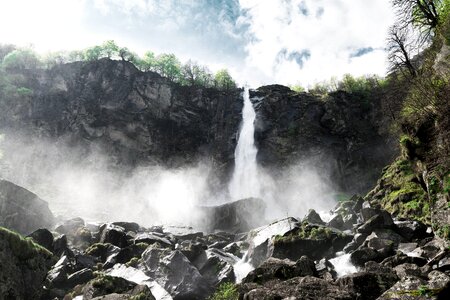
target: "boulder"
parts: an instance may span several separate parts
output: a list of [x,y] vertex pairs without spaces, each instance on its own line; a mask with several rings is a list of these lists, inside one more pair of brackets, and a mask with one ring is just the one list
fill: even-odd
[[174,300],[181,299],[205,299],[212,291],[211,285],[179,250],[174,250],[159,248],[154,245],[150,245],[142,256],[145,274],[156,281],[166,290],[171,294]]
[[429,236],[430,236],[427,232],[427,226],[421,222],[419,221],[413,221],[408,220],[404,221],[397,221],[395,222],[396,228],[396,232],[397,232],[401,235],[407,240],[409,241],[413,241],[420,240]]
[[211,286],[215,287],[225,282],[235,282],[236,277],[235,276],[233,265],[237,263],[237,259],[231,255],[218,249],[211,248],[205,251],[206,260],[196,266],[199,270],[202,276],[208,281]]
[[308,213],[302,221],[306,221],[306,222],[314,224],[325,225],[325,223],[321,218],[319,214],[313,209],[310,209]]
[[395,273],[391,272],[386,273],[370,270],[372,271],[367,271],[359,272],[344,276],[338,279],[336,282],[341,288],[346,290],[350,292],[354,297],[354,299],[368,299],[366,300],[376,299],[384,292],[392,286],[398,279]]
[[111,224],[122,227],[127,232],[129,231],[137,233],[138,232],[140,228],[139,224],[138,224],[134,222],[114,222]]
[[426,281],[417,277],[411,276],[406,276],[396,283],[382,294],[378,299],[380,300],[395,299],[399,300],[420,299],[431,299],[427,296]]
[[54,238],[52,234],[49,230],[45,229],[38,229],[27,236],[31,238],[35,241],[35,242],[44,247],[48,250],[52,252],[53,252],[53,246]]
[[350,260],[354,265],[359,266],[363,266],[366,262],[371,261],[375,261],[380,259],[380,257],[379,253],[375,250],[371,248],[365,247],[358,249],[351,253],[350,258]]
[[314,276],[318,275],[314,262],[307,257],[303,256],[296,262],[286,259],[281,260],[276,258],[270,258],[261,265],[254,270],[249,273],[242,281],[242,283],[256,283],[261,285],[271,280],[277,279],[281,280],[285,280],[290,279],[295,277]]
[[120,248],[125,247],[129,244],[128,243],[125,230],[124,228],[116,225],[110,224],[106,224],[100,227],[100,238],[99,243],[109,243]]
[[247,261],[251,264],[256,267],[260,265],[264,261],[272,255],[273,251],[273,237],[282,237],[290,232],[299,228],[301,224],[294,218],[291,217],[283,219],[274,222],[270,224],[253,230],[248,233],[247,241],[250,245],[247,254]]
[[93,299],[98,300],[102,299],[115,300],[133,299],[135,297],[138,299],[155,300],[155,298],[148,287],[144,285],[138,285],[135,283],[120,277],[115,277],[102,274],[87,283],[83,288],[82,293],[83,300],[89,300]]
[[219,206],[209,207],[201,207],[201,211],[203,211],[209,224],[209,231],[220,230],[231,232],[245,232],[264,224],[264,220],[261,216],[265,216],[266,205],[262,199],[254,198],[247,198],[224,204]]
[[49,228],[53,226],[54,222],[54,217],[48,207],[48,203],[40,198],[35,194],[6,180],[0,180],[0,226],[3,226],[23,234],[29,234],[40,228]]
[[7,229],[0,227],[0,294],[2,299],[39,299],[43,291],[43,285],[48,271],[54,262],[52,253],[45,248],[35,243],[28,239],[25,239],[20,235]]
[[317,277],[309,276],[303,277],[295,277],[284,281],[274,280],[266,282],[264,285],[260,285],[253,283],[242,284],[239,291],[239,299],[258,300],[298,299],[316,299],[339,300],[346,300],[355,299],[355,297],[346,290],[333,283]]
[[166,247],[173,248],[173,245],[171,241],[167,238],[165,234],[160,233],[156,232],[143,232],[137,234],[134,239],[134,243],[136,244],[141,243],[145,243],[150,245],[155,243],[159,243],[161,245]]

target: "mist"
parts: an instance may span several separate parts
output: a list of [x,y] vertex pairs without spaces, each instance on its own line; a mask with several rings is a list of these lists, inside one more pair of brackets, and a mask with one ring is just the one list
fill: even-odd
[[[63,139],[56,141],[46,138],[31,137],[22,133],[9,133],[1,134],[0,145],[0,177],[15,183],[28,189],[47,201],[52,212],[62,220],[74,217],[81,217],[87,221],[96,222],[121,221],[134,221],[143,226],[165,225],[193,226],[204,231],[207,225],[199,207],[217,205],[239,199],[231,199],[226,188],[221,185],[213,184],[220,180],[209,163],[199,161],[189,167],[170,169],[160,165],[142,166],[131,169],[117,164],[113,159],[104,155],[101,147],[91,145],[89,148],[70,145]],[[269,221],[288,216],[303,217],[311,207],[320,212],[329,210],[335,205],[333,184],[324,169],[315,169],[313,160],[297,162],[276,175],[263,168],[258,166],[258,176],[261,186],[259,194],[253,196],[262,198],[267,206],[265,219]]]

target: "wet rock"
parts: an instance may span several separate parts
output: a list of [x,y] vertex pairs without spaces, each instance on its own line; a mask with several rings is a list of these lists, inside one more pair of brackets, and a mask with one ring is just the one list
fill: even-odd
[[310,276],[306,276],[304,277],[297,277],[282,281],[275,280],[267,282],[265,285],[260,285],[252,283],[242,285],[240,291],[240,299],[257,300],[299,299],[315,299],[344,300],[356,299],[348,291],[326,280]]
[[100,299],[119,300],[132,299],[133,296],[139,296],[143,299],[156,300],[147,286],[139,286],[132,282],[122,278],[105,275],[100,275],[86,284],[83,289],[82,292],[83,299],[88,299],[86,300],[94,299],[98,300]]
[[64,254],[72,257],[73,256],[73,252],[71,250],[68,245],[67,237],[66,235],[62,235],[60,236],[55,238],[53,244],[53,254],[54,252],[55,256],[60,257]]
[[265,221],[260,217],[265,215],[265,211],[266,207],[265,203],[262,199],[254,198],[246,198],[248,199],[243,199],[229,203],[214,207],[203,207],[201,208],[205,215],[210,225],[209,227],[209,231],[220,230],[231,232],[244,232],[257,227],[263,225]]
[[[207,258],[205,250],[207,249],[207,246],[199,242],[187,241],[187,240],[180,243],[176,249],[181,251],[189,260],[191,262],[192,262],[197,268],[200,262],[201,263],[205,262]],[[195,263],[196,261],[199,262],[199,263]]]
[[134,241],[135,244],[140,243],[145,243],[150,245],[156,243],[158,243],[163,246],[167,247],[172,248],[173,246],[172,242],[163,234],[155,232],[141,232],[143,233],[139,233],[135,236]]
[[[365,233],[369,234],[375,230],[376,229],[388,229],[392,228],[394,224],[390,215],[386,216],[387,212],[386,212],[382,214],[378,214],[374,215],[367,220],[364,224],[359,227],[358,226],[357,232],[360,233]],[[368,216],[370,215],[369,213]]]
[[450,269],[450,255],[448,254],[447,254],[448,256],[443,258],[440,260],[439,261],[437,265],[438,270],[443,271],[449,271]]
[[106,224],[101,227],[99,244],[100,243],[109,243],[120,248],[125,247],[128,245],[125,229],[122,227],[116,225],[110,224]]
[[26,237],[28,237],[32,238],[35,242],[44,247],[48,250],[52,252],[53,252],[53,244],[54,238],[52,234],[49,230],[40,228],[42,229],[38,229]]
[[395,267],[394,270],[399,278],[403,278],[407,276],[413,276],[418,277],[422,276],[422,272],[419,266],[409,263],[403,263],[405,264],[401,264]]
[[112,224],[123,228],[127,232],[129,231],[137,233],[138,232],[140,228],[139,224],[138,224],[134,222],[113,222]]
[[72,274],[68,276],[66,281],[65,284],[67,287],[72,288],[79,284],[83,284],[94,278],[93,270],[85,268]]
[[395,223],[396,227],[396,231],[406,239],[406,240],[411,241],[419,240],[429,236],[427,232],[427,226],[421,222],[417,221],[396,221]]
[[359,272],[341,277],[336,282],[341,288],[346,290],[350,292],[355,298],[353,299],[376,299],[384,292],[392,286],[399,278],[393,273],[387,273],[368,271],[370,272]]
[[350,258],[351,261],[354,265],[359,266],[363,266],[366,262],[379,260],[380,256],[378,252],[371,248],[366,247],[358,249],[351,253]]
[[401,253],[406,254],[410,253],[417,248],[417,243],[399,243],[398,247],[398,251],[403,252]]
[[50,210],[49,210],[47,202],[41,199],[35,194],[11,182],[4,180],[0,180],[0,225],[18,232],[22,234],[28,234],[40,228],[52,228],[54,221],[54,217]]
[[208,281],[211,286],[217,286],[225,282],[235,282],[235,275],[233,265],[237,262],[236,258],[227,253],[224,252],[217,249],[208,249],[206,252],[206,260],[202,263],[197,266],[202,276]]
[[223,251],[230,253],[236,256],[237,257],[242,258],[243,254],[242,255],[241,248],[242,242],[234,242],[227,245],[223,248]]
[[373,217],[378,216],[380,220],[380,224],[384,224],[385,228],[389,228],[394,225],[394,223],[390,214],[390,213],[384,210],[366,207],[362,208],[360,212],[364,223],[365,222],[366,222],[373,218]]
[[318,275],[314,262],[305,256],[304,256],[296,262],[286,259],[281,260],[276,258],[270,258],[261,265],[254,270],[249,273],[242,281],[244,283],[252,283],[263,284],[269,281],[274,279],[285,280],[290,279],[295,277],[314,276]]
[[309,223],[323,225],[325,225],[325,222],[322,220],[320,216],[314,209],[310,209],[308,213],[303,220]]
[[18,234],[1,227],[0,228],[0,294],[2,299],[39,299],[42,294],[44,281],[50,267],[54,262],[52,253],[43,247],[29,240],[25,239]]
[[344,221],[342,216],[338,214],[330,220],[327,224],[328,227],[332,227],[340,230],[344,230]]
[[172,298],[168,292],[161,286],[155,281],[146,275],[145,275],[143,271],[133,267],[122,265],[124,264],[116,264],[114,267],[106,271],[106,274],[115,277],[120,277],[135,283],[139,285],[144,285],[148,287],[151,291],[154,296],[157,300],[172,300]]
[[86,248],[85,254],[98,258],[100,261],[105,263],[113,258],[119,253],[121,249],[120,248],[109,243],[98,243],[91,245],[87,250]]
[[60,288],[64,286],[67,280],[68,273],[72,270],[71,265],[69,258],[66,256],[62,256],[58,261],[51,269],[48,273],[46,279],[46,283],[49,287],[54,288]]
[[68,236],[73,237],[79,228],[81,228],[85,226],[85,221],[81,218],[77,217],[77,218],[70,219],[65,221],[61,224],[55,228],[55,231],[61,234],[67,235]]
[[[402,277],[402,279],[396,283],[381,295],[378,299],[382,300],[393,299],[405,300],[414,299],[431,299],[427,297],[425,289],[423,289],[426,285],[426,281],[417,277],[412,276]],[[423,291],[421,293],[421,287]]]
[[300,223],[294,218],[288,218],[279,220],[270,224],[256,229],[251,231],[248,235],[248,241],[250,245],[248,251],[248,258],[249,262],[254,266],[258,266],[264,261],[272,255],[273,251],[273,237],[279,236],[283,236],[294,230],[298,229],[300,227]]
[[442,272],[436,270],[432,270],[428,275],[428,279],[429,279],[428,283],[428,287],[431,289],[438,290],[442,290],[446,289],[448,294],[450,291],[450,276]]
[[317,271],[317,275],[322,278],[327,280],[331,280],[336,278],[337,276],[334,265],[327,259],[323,258],[315,264],[315,267]]
[[399,253],[395,255],[384,259],[381,263],[383,265],[393,268],[397,266],[405,263],[409,263],[414,264],[420,267],[425,265],[427,263],[427,259],[423,258],[424,257],[412,256],[408,256],[402,253]]
[[212,291],[211,287],[209,283],[179,250],[161,249],[152,245],[143,253],[142,257],[145,268],[144,273],[154,279],[166,290],[173,296],[174,300],[181,299],[205,299]]

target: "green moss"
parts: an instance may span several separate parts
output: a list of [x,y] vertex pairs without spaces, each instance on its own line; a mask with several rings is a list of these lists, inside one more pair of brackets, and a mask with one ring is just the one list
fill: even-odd
[[50,251],[36,243],[33,242],[31,238],[25,238],[20,234],[0,226],[0,239],[7,241],[13,253],[21,260],[26,260],[34,257],[37,255],[42,255],[50,259],[53,255]]
[[102,273],[96,273],[97,277],[91,281],[92,286],[95,290],[93,297],[114,293],[123,293],[128,291],[133,288],[134,284],[131,283],[123,278],[106,275]]
[[278,235],[274,236],[273,240],[275,244],[276,243],[291,242],[300,239],[308,239],[319,240],[328,239],[332,237],[333,232],[330,228],[323,226],[310,225],[309,223],[305,222],[301,226],[295,230],[284,236]]
[[450,225],[446,224],[443,226],[438,228],[437,232],[435,233],[439,236],[447,240],[450,240]]
[[95,243],[86,249],[85,253],[89,255],[96,256],[100,256],[105,252],[107,248],[111,246],[111,244],[107,243]]
[[239,298],[239,293],[236,285],[232,283],[224,283],[220,285],[216,291],[212,296],[207,299],[211,300],[238,300]]
[[126,266],[131,267],[135,267],[137,266],[139,262],[139,258],[135,257],[131,258],[126,264]]

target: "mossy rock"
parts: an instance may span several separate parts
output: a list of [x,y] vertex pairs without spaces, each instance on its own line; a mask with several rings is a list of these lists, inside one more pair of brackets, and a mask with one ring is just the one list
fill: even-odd
[[43,247],[35,243],[29,238],[25,238],[17,233],[0,226],[0,295],[6,299],[39,299],[42,293],[43,285],[48,271],[55,261],[52,253]]

